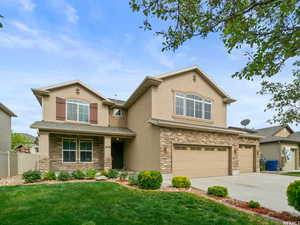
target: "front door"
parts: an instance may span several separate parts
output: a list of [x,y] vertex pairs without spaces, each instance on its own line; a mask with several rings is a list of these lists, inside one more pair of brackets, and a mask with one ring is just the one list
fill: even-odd
[[117,142],[112,142],[112,149],[111,153],[112,157],[112,168],[115,169],[123,169],[123,142],[121,142],[115,141]]

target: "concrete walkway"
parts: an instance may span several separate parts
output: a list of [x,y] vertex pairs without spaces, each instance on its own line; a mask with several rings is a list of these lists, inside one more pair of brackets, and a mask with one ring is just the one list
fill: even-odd
[[[300,177],[296,177],[280,175],[263,173],[251,173],[247,174],[243,174],[235,176],[214,177],[204,178],[192,178],[192,186],[199,189],[203,190],[207,190],[209,186],[219,185],[227,187],[229,192],[230,197],[240,200],[249,201],[251,200],[258,201],[262,204],[261,205],[274,210],[281,211],[287,211],[287,212],[300,214],[295,210],[292,207],[288,206],[286,194],[286,190],[288,185],[295,180],[300,180]],[[167,181],[163,184],[167,185],[169,183]]]

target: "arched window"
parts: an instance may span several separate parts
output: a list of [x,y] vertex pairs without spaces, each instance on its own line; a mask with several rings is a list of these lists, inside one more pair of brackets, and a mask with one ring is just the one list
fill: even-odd
[[176,115],[180,115],[190,117],[198,118],[202,119],[211,120],[212,108],[212,102],[197,95],[193,94],[188,94],[176,93],[176,105],[175,110]]
[[66,112],[67,110],[67,120],[72,121],[85,122],[89,122],[89,104],[90,103],[79,100],[67,100],[66,103],[67,107]]

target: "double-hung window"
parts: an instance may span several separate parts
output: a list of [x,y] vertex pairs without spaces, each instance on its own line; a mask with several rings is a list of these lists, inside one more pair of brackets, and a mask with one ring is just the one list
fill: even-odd
[[211,120],[212,108],[212,102],[197,95],[192,94],[188,94],[176,93],[175,99],[175,111],[176,115],[180,115],[184,116],[197,118],[202,119]]
[[84,122],[88,122],[89,120],[89,103],[83,101],[77,100],[67,100],[66,105],[67,103],[67,120],[71,121]]
[[77,147],[76,146],[76,139],[63,139],[63,162],[76,162],[76,151]]
[[90,140],[82,140],[78,141],[80,142],[80,162],[92,162],[92,154],[93,148],[92,141]]

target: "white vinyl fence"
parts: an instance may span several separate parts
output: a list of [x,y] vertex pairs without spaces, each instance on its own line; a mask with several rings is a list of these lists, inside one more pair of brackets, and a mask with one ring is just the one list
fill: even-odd
[[16,153],[8,152],[0,152],[0,177],[4,177],[20,175],[24,172],[30,170],[38,170],[39,168],[39,163],[38,165],[39,159],[39,155],[37,154],[20,153],[20,152]]

